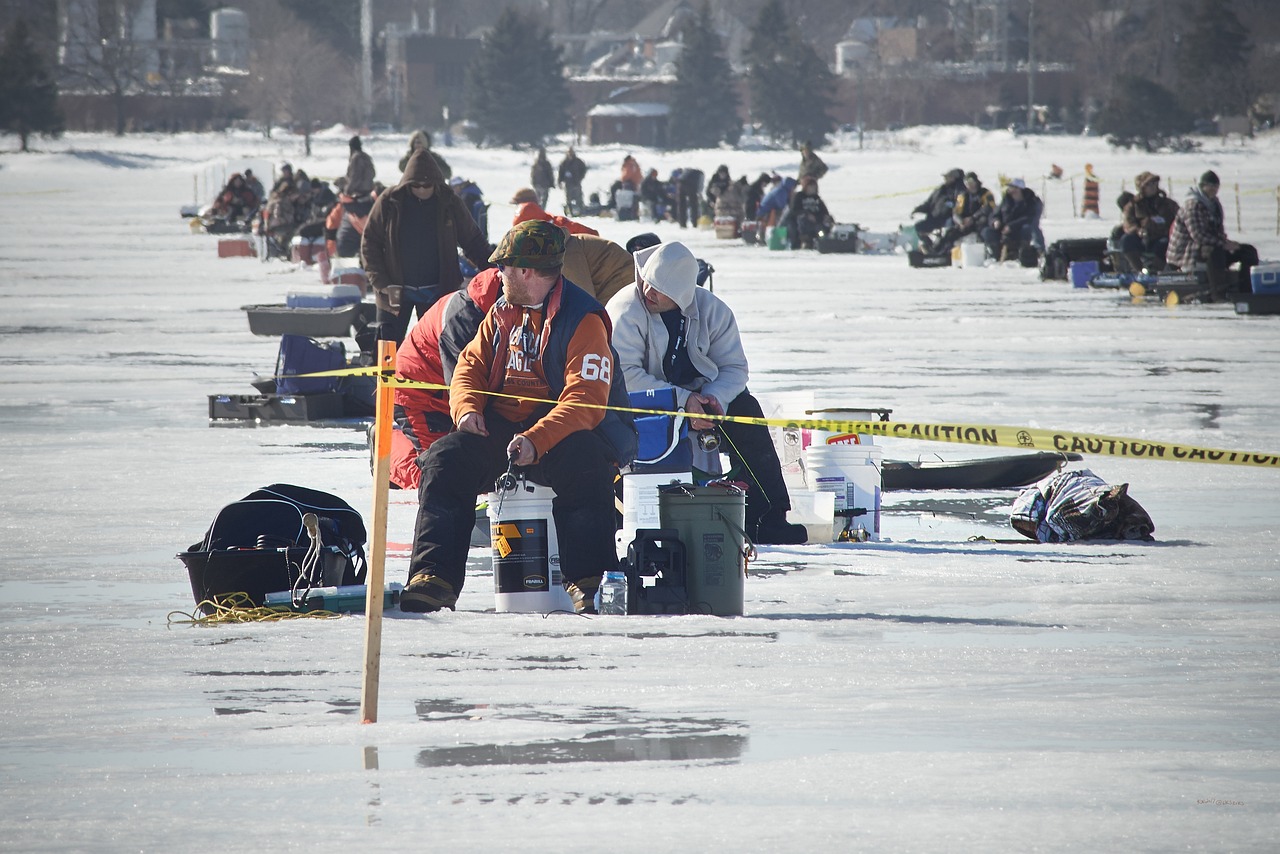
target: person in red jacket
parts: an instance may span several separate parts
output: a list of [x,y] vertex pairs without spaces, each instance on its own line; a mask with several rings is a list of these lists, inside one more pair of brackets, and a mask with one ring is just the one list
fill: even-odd
[[[496,268],[489,268],[472,278],[465,289],[437,302],[409,332],[396,354],[396,373],[399,378],[446,386],[451,381],[459,353],[474,336],[485,314],[492,306],[501,292],[502,281]],[[391,453],[391,481],[403,489],[417,489],[421,480],[417,457],[454,428],[450,413],[448,389],[400,387],[394,391],[394,417],[399,430],[394,432]]]

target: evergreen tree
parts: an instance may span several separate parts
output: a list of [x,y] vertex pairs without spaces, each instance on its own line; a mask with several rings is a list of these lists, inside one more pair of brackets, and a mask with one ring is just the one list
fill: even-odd
[[1249,58],[1252,48],[1247,30],[1226,0],[1198,0],[1189,20],[1189,30],[1182,36],[1178,59],[1178,79],[1185,106],[1199,116],[1206,117],[1222,114],[1244,114],[1252,98],[1249,74]]
[[1171,145],[1178,149],[1184,146],[1183,136],[1193,128],[1193,118],[1180,106],[1176,95],[1159,84],[1141,77],[1123,75],[1115,79],[1112,89],[1113,93],[1096,118],[1096,126],[1113,146],[1129,148],[1140,147],[1150,153]]
[[485,37],[478,53],[467,72],[466,95],[468,117],[474,124],[476,141],[515,146],[522,144],[536,145],[567,128],[569,96],[563,76],[562,51],[551,42],[551,33],[537,23],[508,8],[500,17],[490,34]]
[[835,92],[835,76],[810,44],[804,41],[799,31],[787,15],[781,0],[767,0],[753,25],[749,45],[750,61],[748,77],[752,103],[752,116],[776,140],[784,139],[794,143],[809,139],[818,143],[834,129],[834,122],[828,114]]
[[36,133],[46,136],[59,136],[64,130],[63,117],[57,105],[58,92],[55,84],[34,46],[25,19],[19,17],[10,26],[0,53],[0,128],[18,134],[22,152],[29,151],[28,141],[31,134]]
[[704,1],[699,15],[683,31],[683,47],[676,64],[676,81],[672,97],[668,139],[672,148],[698,148],[715,147],[723,140],[735,146],[741,134],[741,122],[738,111],[739,102],[732,70],[725,56],[721,40],[714,30],[709,5]]

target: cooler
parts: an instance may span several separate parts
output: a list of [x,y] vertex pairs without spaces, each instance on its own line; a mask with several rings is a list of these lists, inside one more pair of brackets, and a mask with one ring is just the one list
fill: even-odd
[[361,289],[357,285],[345,284],[337,284],[329,286],[310,289],[303,291],[289,291],[286,296],[286,306],[291,309],[308,308],[335,308],[360,302],[362,297]]
[[1269,263],[1256,266],[1251,270],[1251,280],[1252,294],[1280,294],[1280,263]]
[[1100,272],[1100,262],[1095,260],[1085,260],[1081,261],[1070,261],[1068,269],[1070,280],[1074,288],[1087,288],[1093,276]]

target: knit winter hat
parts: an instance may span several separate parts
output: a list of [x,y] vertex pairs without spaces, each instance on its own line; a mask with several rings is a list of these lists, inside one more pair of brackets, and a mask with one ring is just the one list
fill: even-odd
[[519,188],[510,200],[510,204],[520,204],[528,202],[538,202],[538,197],[535,191],[531,188]]
[[1212,169],[1202,174],[1199,180],[1199,184],[1204,185],[1212,185],[1217,186],[1221,183],[1218,175]]
[[565,249],[565,231],[553,223],[540,220],[530,220],[516,225],[508,231],[488,260],[495,264],[523,268],[544,269],[562,265]]
[[1160,176],[1154,173],[1148,171],[1144,171],[1135,176],[1135,189],[1141,191],[1146,184],[1160,181]]

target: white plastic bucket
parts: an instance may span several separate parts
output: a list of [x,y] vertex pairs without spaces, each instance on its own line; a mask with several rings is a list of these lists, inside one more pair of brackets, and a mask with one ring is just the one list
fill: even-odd
[[692,472],[666,472],[661,473],[628,473],[623,475],[623,517],[622,526],[616,536],[616,547],[619,560],[626,556],[628,546],[635,538],[637,529],[656,529],[661,528],[659,514],[659,487],[672,483],[692,483]]
[[541,613],[557,610],[573,611],[572,601],[564,589],[559,564],[558,540],[552,513],[553,489],[522,481],[515,489],[500,495],[496,492],[489,494],[493,570],[495,589],[495,611],[500,612]]
[[965,267],[980,267],[984,266],[986,249],[985,245],[979,242],[963,242],[957,246],[960,256],[958,266]]
[[[810,446],[806,451],[806,467],[810,490],[835,493],[834,512],[863,507],[867,512],[864,516],[853,517],[850,527],[854,529],[860,526],[866,530],[870,539],[878,540],[881,532],[881,504],[882,482],[881,472],[883,448],[874,445],[829,444]],[[839,518],[840,524],[834,527],[837,533],[844,528],[844,518]]]
[[787,521],[793,524],[803,524],[807,532],[807,541],[813,543],[833,541],[843,526],[843,518],[838,525],[834,525],[834,493],[828,491],[788,490],[792,506],[787,515]]
[[[806,414],[813,420],[854,421],[877,422],[881,420],[879,412],[865,410],[832,408],[834,409],[807,410]],[[806,447],[819,444],[860,444],[865,445],[874,444],[872,435],[865,433],[852,433],[815,429],[810,432],[811,441]]]

